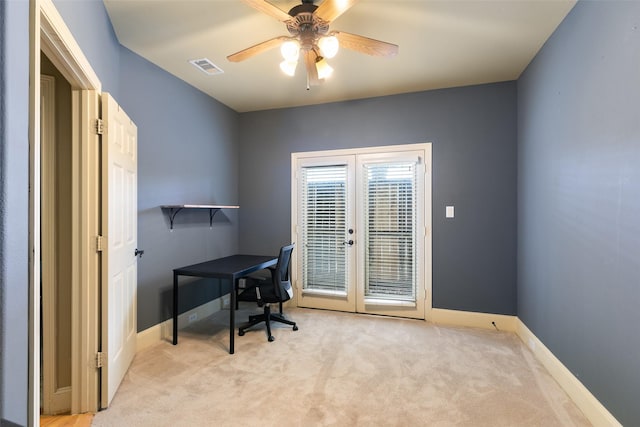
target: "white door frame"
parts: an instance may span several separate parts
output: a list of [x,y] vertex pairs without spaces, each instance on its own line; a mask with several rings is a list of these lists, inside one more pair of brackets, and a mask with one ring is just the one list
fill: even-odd
[[[297,186],[297,166],[300,159],[322,158],[330,156],[346,156],[360,154],[373,154],[382,152],[407,151],[420,150],[424,149],[428,157],[428,168],[425,172],[427,175],[424,190],[425,203],[424,216],[424,254],[425,266],[423,275],[425,293],[424,306],[424,318],[429,322],[432,318],[433,301],[432,294],[432,202],[431,178],[432,174],[431,165],[432,160],[431,143],[413,144],[334,150],[292,153],[291,158],[291,193],[292,197],[291,210],[291,238],[294,242],[299,232],[298,219],[298,208],[299,204]],[[299,285],[298,280],[298,255],[291,259],[291,276],[292,284],[296,290],[294,303],[298,304]]]
[[73,228],[72,232],[73,246],[72,258],[80,261],[73,264],[72,305],[74,310],[72,316],[72,413],[97,410],[97,371],[90,361],[97,348],[97,334],[91,332],[97,328],[98,287],[82,285],[96,282],[91,278],[98,277],[98,257],[92,237],[97,234],[97,210],[99,206],[98,178],[94,163],[98,160],[97,152],[98,144],[90,144],[98,136],[90,129],[89,120],[96,111],[90,111],[85,99],[87,90],[101,91],[101,83],[51,0],[30,0],[30,45],[29,142],[30,146],[29,175],[31,192],[29,198],[29,363],[28,398],[28,425],[39,426],[40,404],[40,258],[41,254],[40,241],[41,154],[40,145],[40,51],[44,52],[71,85],[73,93],[72,100],[73,166]]

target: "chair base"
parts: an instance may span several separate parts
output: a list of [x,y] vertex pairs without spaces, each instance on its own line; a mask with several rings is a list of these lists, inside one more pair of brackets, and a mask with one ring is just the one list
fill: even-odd
[[296,323],[285,318],[282,314],[276,313],[271,313],[270,305],[268,304],[264,306],[264,313],[257,315],[249,315],[249,321],[238,329],[239,336],[243,336],[246,330],[252,327],[261,322],[265,322],[268,337],[268,341],[271,342],[275,339],[271,333],[271,321],[279,322],[285,324],[293,326],[293,330],[296,331],[298,330]]

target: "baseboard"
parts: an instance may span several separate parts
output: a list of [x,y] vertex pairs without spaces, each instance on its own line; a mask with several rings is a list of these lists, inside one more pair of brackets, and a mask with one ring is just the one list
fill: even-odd
[[[137,345],[136,350],[141,351],[161,341],[171,341],[173,333],[173,319],[169,319],[137,333]],[[178,316],[178,330],[182,329],[189,325],[189,323],[205,318],[222,309],[225,303],[228,303],[228,299],[224,296],[216,299],[183,313]]]
[[471,327],[504,331],[516,332],[516,322],[517,318],[515,316],[465,311],[444,309],[433,308],[427,320],[433,323],[446,325]]
[[562,363],[527,327],[520,319],[516,319],[516,334],[542,364],[594,426],[622,426],[615,418],[598,400]]

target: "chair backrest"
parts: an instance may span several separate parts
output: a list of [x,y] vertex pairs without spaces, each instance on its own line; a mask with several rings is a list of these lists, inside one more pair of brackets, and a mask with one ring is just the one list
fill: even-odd
[[287,301],[293,297],[293,291],[289,277],[289,267],[291,258],[295,243],[281,247],[277,264],[275,269],[272,273],[272,276],[275,287],[275,294],[279,301],[282,302]]

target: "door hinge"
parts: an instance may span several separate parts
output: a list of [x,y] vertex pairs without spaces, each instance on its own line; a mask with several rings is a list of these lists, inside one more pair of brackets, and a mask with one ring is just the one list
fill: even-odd
[[96,119],[96,134],[101,135],[103,134],[104,130],[104,121],[101,119]]
[[96,360],[96,368],[102,368],[103,366],[103,353],[101,352],[97,352],[95,362]]
[[102,235],[98,235],[96,238],[96,251],[98,252],[102,252],[104,248],[103,247],[104,243],[104,239]]

